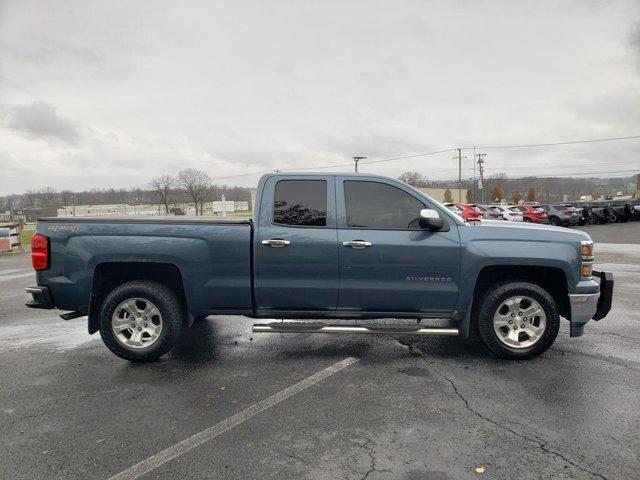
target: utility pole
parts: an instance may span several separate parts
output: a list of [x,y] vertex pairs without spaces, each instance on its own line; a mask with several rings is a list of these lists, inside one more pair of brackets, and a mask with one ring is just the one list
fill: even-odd
[[480,196],[481,202],[479,203],[484,203],[484,194],[483,196],[484,188],[484,176],[483,178],[484,172],[483,166],[484,162],[483,157],[485,157],[487,153],[479,153],[477,154],[478,160],[479,172],[480,184],[479,182]]
[[367,159],[367,156],[353,156],[353,159],[355,163],[355,171],[357,174],[358,170],[358,162],[361,160]]
[[72,196],[73,208],[73,217],[77,216],[76,215],[76,196],[74,192]]
[[476,148],[474,144],[473,151],[473,157],[474,161],[472,162],[473,164],[473,199],[474,205],[476,202],[476,164],[475,160],[476,154]]
[[458,186],[458,191],[459,195],[458,202],[462,203],[461,189],[462,191],[462,159],[465,158],[466,160],[466,156],[463,157],[461,154],[461,148],[457,148],[458,155],[453,159],[457,158],[458,160],[459,171]]

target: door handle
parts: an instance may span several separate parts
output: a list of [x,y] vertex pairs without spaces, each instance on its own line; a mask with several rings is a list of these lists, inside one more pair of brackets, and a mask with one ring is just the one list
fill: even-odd
[[262,240],[261,244],[276,247],[282,247],[287,246],[290,244],[290,240],[278,239],[270,239],[266,240]]
[[342,243],[343,246],[350,247],[356,249],[360,249],[369,247],[373,244],[371,242],[358,240],[354,240],[352,241],[346,241]]

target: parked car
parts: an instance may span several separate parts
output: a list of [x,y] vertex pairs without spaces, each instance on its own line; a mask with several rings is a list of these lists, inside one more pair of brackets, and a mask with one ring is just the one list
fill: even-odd
[[523,216],[523,220],[526,222],[548,224],[549,222],[548,214],[542,207],[528,204],[518,205],[515,208],[522,212]]
[[449,209],[451,211],[457,215],[461,218],[462,218],[462,210],[453,203],[444,203],[443,205]]
[[554,204],[550,205],[540,205],[547,212],[550,225],[567,227],[578,224],[579,218],[579,214],[577,209],[572,204]]
[[613,212],[616,217],[616,222],[627,222],[633,220],[634,216],[635,210],[629,202],[624,202],[619,201],[615,202],[611,202],[611,208]]
[[498,220],[502,220],[502,214],[501,212],[494,209],[491,206],[487,205],[477,205],[477,209],[478,207],[483,213],[483,219]]
[[513,206],[501,205],[492,205],[491,207],[495,210],[499,212],[503,220],[519,222],[522,222],[524,219],[522,212],[517,209],[517,208]]
[[629,209],[630,220],[635,221],[640,221],[640,203],[633,202],[632,204],[631,202],[627,204],[627,205]]
[[599,217],[594,213],[594,209],[588,204],[584,204],[580,210],[579,208],[579,217],[578,224],[580,225],[591,224],[595,224],[599,223]]
[[[253,219],[215,219],[203,217],[55,217],[38,219],[32,242],[32,259],[38,285],[29,287],[29,307],[65,310],[64,319],[88,316],[88,333],[99,332],[106,346],[116,355],[134,362],[156,359],[175,347],[184,328],[209,315],[238,315],[266,319],[303,319],[296,322],[272,322],[253,325],[254,333],[374,333],[383,334],[468,336],[472,328],[487,348],[501,358],[532,358],[550,347],[558,334],[561,316],[569,320],[570,337],[582,336],[585,323],[605,317],[612,306],[613,275],[593,270],[593,243],[587,233],[504,222],[465,222],[438,203],[397,179],[361,174],[316,174],[272,173],[263,176],[258,185]],[[397,318],[399,325],[351,325],[318,323],[317,319],[391,318]],[[446,318],[451,322],[447,327],[416,325],[416,319]]]
[[458,203],[454,205],[462,211],[461,216],[466,220],[481,219],[484,217],[484,213],[476,204],[466,203]]

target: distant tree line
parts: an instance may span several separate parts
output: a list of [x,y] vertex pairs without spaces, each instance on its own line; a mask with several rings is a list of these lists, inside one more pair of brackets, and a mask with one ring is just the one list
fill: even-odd
[[[503,173],[498,173],[485,178],[483,187],[485,203],[505,201],[516,203],[521,200],[547,202],[561,201],[564,195],[568,195],[570,201],[579,200],[582,195],[591,195],[595,198],[606,195],[614,195],[621,191],[625,195],[635,195],[635,177],[593,178],[559,177],[547,177],[543,178],[535,177],[509,178]],[[397,178],[411,185],[420,188],[445,188],[445,202],[453,202],[452,191],[458,190],[458,181],[431,180],[417,172],[409,171],[402,174]],[[477,185],[471,180],[465,179],[462,186],[466,193],[466,202],[473,202],[475,192],[475,201],[480,203],[480,192]]]
[[94,189],[76,192],[68,190],[58,191],[51,187],[46,187],[21,194],[0,197],[0,215],[7,211],[35,211],[43,215],[55,215],[58,208],[74,205],[91,205],[124,204],[134,205],[155,204],[165,213],[170,213],[178,204],[193,203],[197,214],[202,215],[204,202],[221,200],[223,194],[226,200],[251,202],[251,188],[221,185],[214,185],[205,171],[188,168],[175,175],[162,175],[151,180],[144,188],[124,189]]

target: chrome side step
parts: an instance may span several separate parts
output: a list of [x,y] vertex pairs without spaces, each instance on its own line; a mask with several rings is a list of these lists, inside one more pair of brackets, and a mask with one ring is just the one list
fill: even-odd
[[406,335],[439,336],[459,336],[459,328],[430,327],[416,328],[399,325],[375,325],[371,326],[349,325],[329,325],[321,323],[289,322],[274,322],[267,324],[254,324],[252,330],[255,333],[335,333],[358,334],[385,334]]

